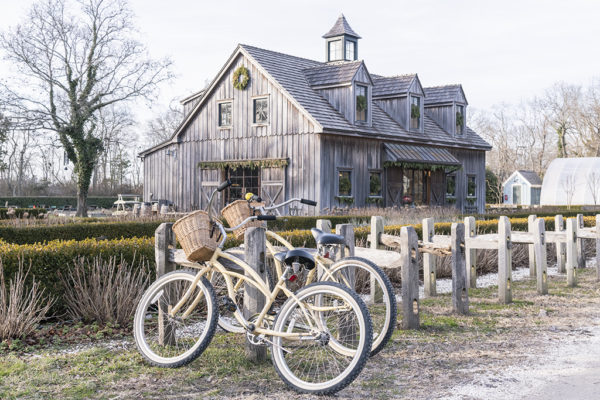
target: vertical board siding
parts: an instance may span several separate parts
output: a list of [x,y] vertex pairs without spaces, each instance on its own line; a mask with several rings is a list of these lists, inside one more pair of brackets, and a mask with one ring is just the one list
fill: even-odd
[[455,135],[455,116],[453,103],[448,105],[436,106],[429,106],[425,107],[425,113],[429,116],[435,121],[445,130],[451,134]]
[[404,128],[408,130],[409,126],[408,109],[408,98],[405,96],[401,97],[382,99],[375,99],[376,104],[380,107],[398,123]]

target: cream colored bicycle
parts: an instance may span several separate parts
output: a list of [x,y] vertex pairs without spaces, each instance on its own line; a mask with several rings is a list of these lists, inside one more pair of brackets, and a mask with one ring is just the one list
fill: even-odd
[[[220,235],[220,242],[210,259],[204,263],[182,262],[181,266],[190,267],[195,270],[177,270],[161,277],[146,290],[137,308],[134,321],[134,337],[138,350],[149,363],[162,367],[179,367],[194,360],[206,349],[215,333],[218,319],[218,301],[213,288],[207,277],[216,271],[225,278],[228,296],[224,301],[229,304],[238,323],[243,327],[248,339],[253,344],[270,346],[273,365],[284,382],[299,392],[318,394],[332,394],[342,389],[353,381],[365,365],[372,344],[372,323],[365,304],[355,292],[335,282],[318,282],[305,287],[294,293],[287,288],[286,283],[293,274],[298,260],[294,252],[281,259],[285,267],[272,290],[248,264],[222,250],[227,232],[236,229],[253,220],[271,220],[274,216],[251,216],[232,229],[225,229],[219,221],[211,217],[210,209],[216,192],[225,189],[230,183],[223,183],[212,193],[208,207],[208,213],[215,235]],[[234,282],[252,286],[265,296],[266,304],[258,315],[247,320],[232,299],[236,294]],[[288,297],[272,322],[268,317],[271,305],[281,291]],[[223,267],[223,258],[243,269],[243,274]],[[315,268],[306,260],[302,260],[305,268]]]
[[[284,259],[292,254],[317,265],[317,268],[307,269],[293,275],[295,280],[302,285],[308,285],[317,281],[328,281],[341,283],[357,292],[366,304],[372,320],[374,336],[370,356],[374,355],[381,351],[391,338],[396,325],[397,307],[394,290],[389,278],[379,267],[369,260],[361,257],[347,257],[348,250],[343,237],[313,228],[312,231],[317,247],[313,249],[296,248],[276,232],[270,230],[266,230],[268,254],[272,256],[274,263],[273,277],[268,277],[271,282],[282,275],[285,269]],[[264,216],[285,206],[297,202],[315,207],[317,203],[311,200],[295,198],[267,207],[263,205],[260,197],[247,193],[245,201],[236,201],[238,207],[249,207],[250,211],[233,214],[242,216],[256,214]],[[219,318],[219,326],[227,332],[244,332],[244,327],[233,318],[229,318],[224,311]],[[209,278],[217,293],[224,293],[228,290],[221,274],[215,273]],[[241,281],[235,285],[236,294],[234,298],[239,305],[243,299],[243,286]],[[236,223],[236,219],[228,218],[229,214],[221,212],[230,224]]]

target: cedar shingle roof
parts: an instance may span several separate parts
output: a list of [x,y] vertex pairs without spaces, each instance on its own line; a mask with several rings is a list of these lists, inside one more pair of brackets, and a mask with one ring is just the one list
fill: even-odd
[[[304,74],[309,70],[317,70],[324,75],[323,71],[331,71],[333,76],[338,76],[339,71],[334,68],[328,70],[329,64],[246,45],[239,45],[261,66],[323,127],[324,131],[337,132],[349,132],[370,135],[390,135],[404,140],[457,147],[474,147],[488,150],[492,147],[468,127],[464,135],[455,137],[445,131],[428,116],[424,114],[424,134],[417,134],[406,130],[374,102],[370,104],[372,112],[372,126],[359,126],[350,122],[310,85],[309,78]],[[360,61],[333,65],[335,66],[354,65],[360,66]],[[338,78],[328,78],[318,74],[320,79],[333,81]]]
[[424,104],[426,105],[444,103],[461,100],[464,98],[466,104],[468,104],[464,95],[461,84],[455,84],[453,85],[446,85],[442,86],[428,87],[424,88],[425,95],[425,99]]
[[354,61],[352,62],[347,62],[331,64],[308,68],[303,70],[304,75],[308,81],[310,86],[318,86],[331,85],[351,82],[358,69],[359,69],[363,62],[361,61]]
[[361,37],[355,32],[352,29],[349,25],[343,14],[340,14],[336,22],[330,30],[326,34],[321,37],[327,38],[344,35],[344,34],[350,36],[360,39]]
[[406,75],[387,77],[372,75],[374,84],[372,92],[373,97],[379,97],[402,94],[407,93],[410,86],[417,74],[408,74]]

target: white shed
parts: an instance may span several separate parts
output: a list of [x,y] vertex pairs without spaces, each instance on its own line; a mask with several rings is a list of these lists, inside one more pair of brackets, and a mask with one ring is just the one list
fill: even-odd
[[534,171],[524,170],[517,170],[503,183],[503,194],[504,204],[523,205],[536,205],[540,204],[540,194],[542,186],[542,180]]
[[600,204],[600,157],[582,157],[580,158],[557,158],[551,162],[545,174],[542,187],[541,200],[541,205],[593,205]]

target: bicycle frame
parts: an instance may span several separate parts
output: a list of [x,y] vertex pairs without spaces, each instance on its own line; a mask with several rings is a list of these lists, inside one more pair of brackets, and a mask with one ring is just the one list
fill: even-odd
[[[190,297],[194,288],[203,276],[215,269],[222,274],[226,282],[229,295],[234,296],[236,289],[243,283],[249,284],[260,291],[266,297],[266,303],[255,322],[252,322],[255,326],[251,333],[259,335],[278,336],[293,340],[304,340],[313,339],[322,327],[316,326],[311,322],[321,322],[313,313],[327,311],[342,310],[349,306],[327,307],[320,307],[303,303],[287,287],[285,283],[287,278],[287,273],[281,274],[275,287],[272,291],[257,273],[245,262],[217,248],[211,259],[203,265],[195,262],[185,262],[180,265],[200,269],[189,289],[174,307],[168,313],[172,317],[180,310]],[[299,306],[310,325],[311,332],[306,334],[296,333],[279,332],[261,327],[268,311],[278,295],[281,291],[298,302]],[[218,261],[219,256],[225,258],[241,267],[247,275],[242,274],[228,270]],[[201,291],[180,318],[188,317],[204,295]],[[249,327],[251,323],[243,317],[240,312],[235,312],[235,317],[242,326]],[[238,281],[234,287],[232,278],[237,278]]]

